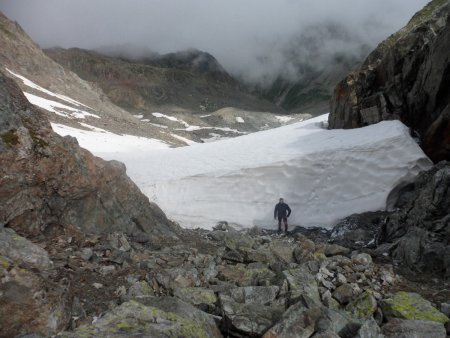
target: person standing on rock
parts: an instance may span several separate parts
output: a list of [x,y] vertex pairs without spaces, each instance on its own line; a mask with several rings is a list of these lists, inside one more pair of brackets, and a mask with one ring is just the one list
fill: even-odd
[[288,224],[287,219],[290,215],[291,214],[291,210],[289,206],[285,203],[283,198],[279,198],[279,203],[276,204],[274,212],[274,219],[277,219],[278,216],[278,232],[280,233],[282,232],[281,227],[281,223],[283,220],[285,228],[285,230],[286,234],[288,229]]

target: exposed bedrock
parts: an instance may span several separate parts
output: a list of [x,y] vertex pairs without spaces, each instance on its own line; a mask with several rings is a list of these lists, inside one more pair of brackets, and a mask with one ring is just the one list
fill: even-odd
[[106,162],[78,146],[76,139],[69,137],[61,137],[53,132],[47,119],[28,102],[17,85],[11,80],[0,73],[0,161],[2,165],[0,169],[0,225],[10,227],[23,234],[32,236],[41,232],[49,225],[72,225],[89,232],[102,233],[119,230],[129,234],[150,233],[166,236],[174,236],[174,227],[157,205],[151,203],[148,199],[126,175],[125,165],[115,161]]
[[414,183],[404,187],[399,192],[399,198],[394,206],[396,210],[389,212],[372,212],[349,216],[338,223],[331,233],[331,237],[334,242],[356,249],[360,249],[364,247],[377,247],[380,252],[384,250],[389,253],[397,264],[414,272],[423,272],[430,273],[445,277],[450,277],[450,163],[444,161],[439,163],[429,170],[420,173]]
[[380,44],[368,57],[359,71],[351,73],[336,86],[331,103],[329,122],[330,128],[355,128],[385,120],[398,119],[410,127],[413,133],[420,137],[423,150],[436,163],[441,160],[450,160],[450,114],[449,110],[450,94],[450,22],[447,1],[434,0],[412,18],[409,24]]

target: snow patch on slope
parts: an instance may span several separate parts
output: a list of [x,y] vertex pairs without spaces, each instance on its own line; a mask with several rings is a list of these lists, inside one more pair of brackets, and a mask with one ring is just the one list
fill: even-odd
[[24,85],[42,92],[46,94],[57,98],[77,106],[83,106],[91,109],[93,109],[88,106],[66,96],[65,95],[57,94],[46,89],[36,84],[30,80],[25,77],[14,72],[7,68],[5,68],[8,72],[14,76],[22,81]]
[[81,110],[65,105],[61,103],[43,98],[30,93],[24,92],[24,94],[30,103],[31,103],[46,110],[67,118],[84,119],[89,116],[89,117],[100,118],[100,116]]
[[163,209],[169,217],[179,222],[184,227],[197,227],[210,228],[220,221],[224,220],[240,224],[245,227],[257,226],[276,228],[273,218],[273,208],[279,197],[283,197],[293,210],[290,220],[291,225],[331,227],[336,221],[353,213],[384,209],[387,197],[391,190],[401,182],[411,180],[421,170],[428,168],[432,164],[410,136],[407,127],[397,121],[384,122],[364,128],[349,130],[327,130],[322,128],[323,121],[328,120],[327,115],[279,128],[207,144],[196,144],[188,147],[167,149],[147,147],[145,151],[141,149],[133,149],[132,144],[124,151],[117,149],[113,152],[99,148],[95,141],[79,141],[86,147],[103,158],[122,160],[127,166],[129,175],[145,193]]
[[88,131],[79,129],[56,123],[51,123],[53,130],[62,136],[70,135],[71,136],[76,137],[80,146],[89,150],[96,155],[101,154],[104,158],[109,160],[114,159],[120,159],[122,154],[130,152],[137,154],[155,150],[169,148],[169,145],[159,140],[129,135],[118,135],[99,128],[82,123],[83,126],[92,130]]

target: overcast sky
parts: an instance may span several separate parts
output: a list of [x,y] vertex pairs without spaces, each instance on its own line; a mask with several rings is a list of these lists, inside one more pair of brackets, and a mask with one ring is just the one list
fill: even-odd
[[325,46],[323,53],[357,50],[359,44],[365,43],[372,47],[389,35],[405,25],[411,16],[426,4],[428,0],[0,0],[0,10],[11,19],[17,21],[34,40],[43,47],[78,47],[91,49],[103,46],[120,45],[132,45],[138,49],[147,48],[157,52],[164,53],[190,48],[196,48],[213,54],[226,69],[235,74],[243,73],[247,76],[256,78],[278,71],[287,65],[286,50],[292,48],[292,41],[304,33],[311,37],[326,24],[340,24],[347,33],[343,36],[329,38],[322,33],[317,35],[318,39],[331,40],[320,44]]

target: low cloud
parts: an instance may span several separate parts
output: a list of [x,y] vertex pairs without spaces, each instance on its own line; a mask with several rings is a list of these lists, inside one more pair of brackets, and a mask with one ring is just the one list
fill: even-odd
[[20,24],[33,39],[43,47],[75,47],[94,49],[104,46],[121,46],[132,54],[137,55],[151,51],[165,53],[194,48],[212,53],[230,73],[253,82],[271,81],[280,75],[286,78],[299,77],[305,64],[318,68],[326,66],[339,55],[359,58],[371,48],[407,23],[410,17],[426,4],[427,0],[314,0],[229,0],[225,1],[213,0],[131,0],[127,1],[111,0],[43,0],[39,1],[25,0],[0,0],[0,10]]

